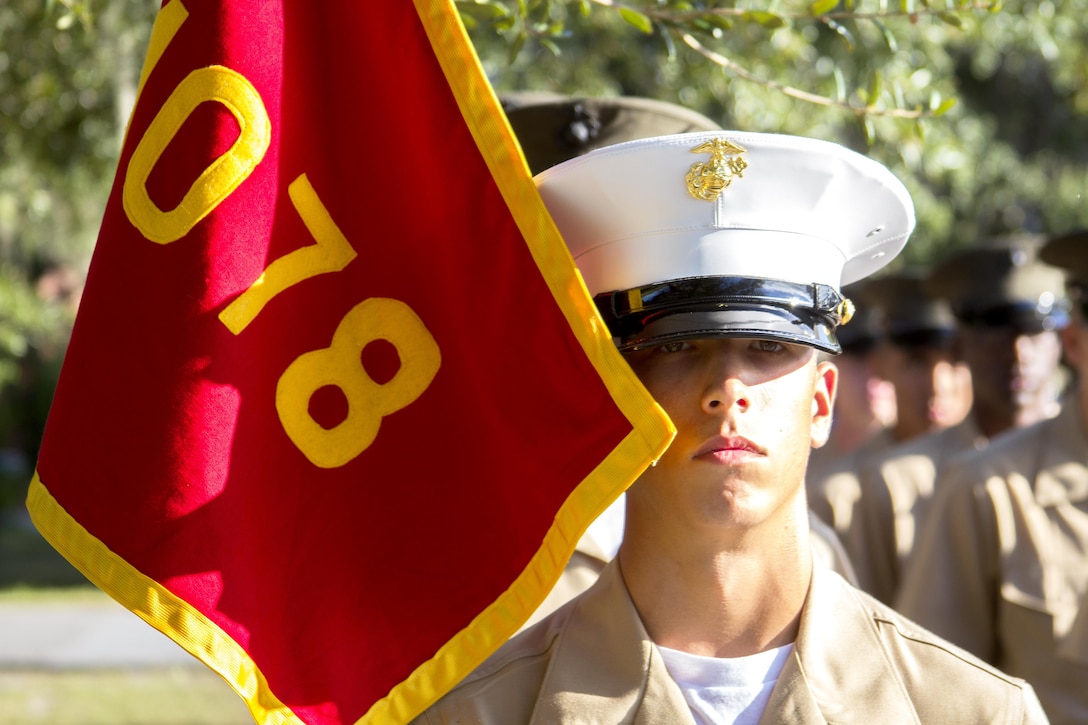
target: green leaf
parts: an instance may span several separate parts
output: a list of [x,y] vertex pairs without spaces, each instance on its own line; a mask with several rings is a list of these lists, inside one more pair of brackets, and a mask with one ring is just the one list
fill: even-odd
[[511,44],[507,57],[508,63],[512,65],[520,53],[527,39],[527,35],[523,32],[518,34]]
[[869,105],[874,105],[878,102],[882,92],[882,75],[879,69],[873,71],[870,80],[868,88],[868,101]]
[[666,62],[670,63],[675,62],[677,55],[675,45],[670,33],[661,33],[660,36],[666,48]]
[[868,116],[864,116],[862,125],[867,144],[871,146],[874,143],[876,136],[875,126],[872,119]]
[[591,11],[590,0],[579,0],[579,12],[582,17],[588,17]]
[[814,16],[824,15],[834,9],[839,5],[839,0],[815,0],[809,7],[809,13]]
[[846,86],[844,77],[840,68],[836,65],[833,74],[836,87],[836,101],[842,103],[846,97]]
[[914,12],[914,5],[913,0],[899,0],[899,8],[900,12],[909,14]]
[[486,2],[458,2],[457,6],[462,18],[469,16],[481,20],[493,20],[504,17],[509,15],[507,8],[496,3]]
[[764,11],[749,10],[744,12],[742,17],[746,20],[755,22],[764,27],[770,29],[776,29],[785,26],[786,22],[781,16],[770,12]]
[[732,19],[721,15],[711,13],[704,16],[700,19],[707,23],[723,31],[727,31],[732,29],[734,25]]
[[698,31],[709,35],[715,38],[719,37],[722,32],[718,29],[713,27],[702,18],[696,18],[691,21],[691,28]]
[[825,18],[824,21],[829,28],[834,31],[843,42],[848,50],[853,51],[856,44],[854,36],[846,26],[834,20]]
[[934,116],[941,116],[957,104],[957,98],[947,98],[936,107],[932,112]]
[[882,22],[878,20],[873,21],[880,31],[885,42],[890,52],[894,53],[898,51],[898,43],[894,35],[888,27]]
[[628,23],[644,33],[649,35],[653,30],[653,24],[650,18],[646,15],[630,8],[624,7],[620,7],[620,16]]
[[962,18],[958,15],[950,12],[940,12],[936,14],[942,21],[958,29],[963,29],[964,25]]
[[561,50],[557,44],[549,38],[541,38],[539,41],[541,45],[550,51],[553,55],[557,57],[561,55]]

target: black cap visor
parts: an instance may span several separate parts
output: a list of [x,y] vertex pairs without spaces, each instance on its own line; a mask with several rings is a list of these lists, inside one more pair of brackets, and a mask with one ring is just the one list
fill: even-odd
[[947,350],[952,348],[955,338],[955,329],[931,329],[893,330],[888,332],[887,339],[891,344],[902,348]]
[[962,325],[979,330],[997,330],[1002,329],[1024,334],[1034,334],[1046,331],[1059,329],[1068,323],[1068,308],[1062,304],[1036,304],[1029,301],[1011,304],[971,309],[958,309],[956,315]]
[[598,295],[596,301],[621,351],[626,351],[678,341],[701,338],[741,338],[764,339],[809,346],[833,354],[842,351],[834,332],[840,321],[843,298],[834,289],[825,285],[802,285],[775,280],[725,277],[677,280],[635,289]]

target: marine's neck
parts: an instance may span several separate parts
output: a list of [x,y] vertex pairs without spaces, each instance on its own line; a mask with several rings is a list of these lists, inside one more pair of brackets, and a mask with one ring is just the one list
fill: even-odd
[[793,642],[797,635],[801,612],[812,575],[812,560],[807,513],[802,501],[796,512],[790,510],[785,518],[732,537],[711,537],[700,531],[669,532],[666,527],[641,526],[636,512],[628,517],[628,528],[619,556],[620,568],[631,597],[651,638],[662,646],[704,656],[721,657],[745,656]]

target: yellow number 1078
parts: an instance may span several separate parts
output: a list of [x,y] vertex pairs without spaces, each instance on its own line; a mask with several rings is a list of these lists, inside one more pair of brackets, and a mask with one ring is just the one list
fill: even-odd
[[[275,397],[279,420],[290,440],[316,467],[329,468],[343,466],[365,451],[375,440],[384,417],[413,403],[430,385],[441,366],[441,354],[436,341],[418,315],[406,303],[390,298],[369,298],[355,306],[341,319],[329,347],[302,354],[289,365],[277,382]],[[262,160],[269,147],[272,131],[268,113],[256,88],[241,74],[220,65],[193,70],[170,94],[134,150],[123,184],[123,206],[130,221],[149,240],[162,246],[180,240],[238,188]],[[315,243],[301,247],[270,263],[254,282],[223,309],[218,319],[235,335],[240,335],[272,299],[309,278],[342,270],[358,255],[332,218],[304,173],[288,186],[288,194]],[[241,130],[235,142],[199,175],[175,209],[162,211],[151,198],[146,185],[155,165],[190,115],[204,102],[218,102],[234,116]],[[189,14],[180,0],[165,4],[156,21],[139,90]],[[362,365],[361,354],[367,343],[383,339],[394,346],[401,363],[395,375],[383,384],[373,380]],[[328,429],[312,417],[309,406],[314,393],[330,385],[341,390],[349,403],[346,419]]]

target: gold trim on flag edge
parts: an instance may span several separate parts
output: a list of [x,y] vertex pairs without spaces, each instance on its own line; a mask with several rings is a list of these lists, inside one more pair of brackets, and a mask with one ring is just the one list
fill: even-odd
[[551,590],[587,526],[611,504],[650,463],[660,457],[675,434],[675,428],[618,353],[559,234],[536,189],[523,156],[451,0],[413,0],[467,124],[472,133],[546,283],[579,342],[621,411],[632,425],[632,431],[574,490],[558,513],[539,550],[512,585],[434,655],[371,707],[356,725],[407,723],[437,700],[514,634]]
[[246,703],[254,718],[264,725],[304,725],[299,718],[273,695],[264,676],[250,656],[225,632],[194,607],[136,569],[78,523],[55,499],[35,471],[28,492],[27,507],[34,525],[48,542],[95,585],[160,632],[167,636],[222,677]]

